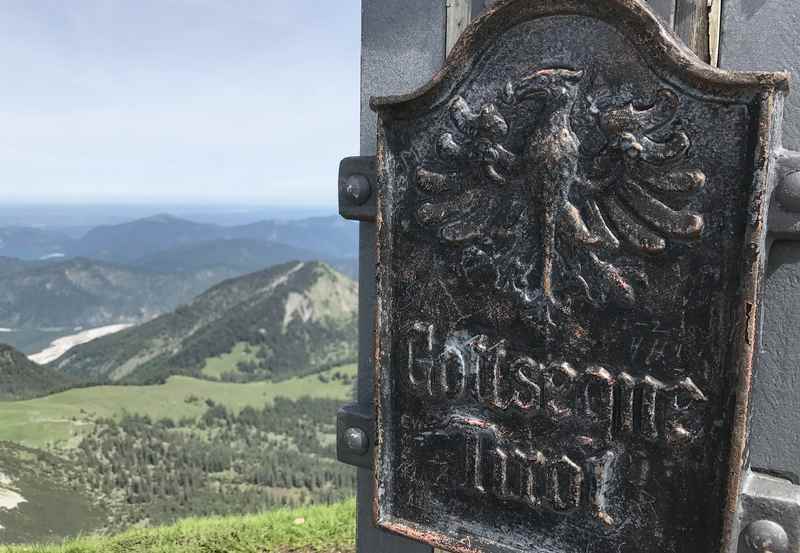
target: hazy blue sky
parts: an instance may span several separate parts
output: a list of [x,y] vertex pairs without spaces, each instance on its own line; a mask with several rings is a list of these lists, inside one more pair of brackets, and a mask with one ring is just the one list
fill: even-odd
[[0,201],[170,201],[302,204],[334,204],[337,163],[342,156],[358,154],[358,117],[360,2],[356,0],[2,0],[0,9]]

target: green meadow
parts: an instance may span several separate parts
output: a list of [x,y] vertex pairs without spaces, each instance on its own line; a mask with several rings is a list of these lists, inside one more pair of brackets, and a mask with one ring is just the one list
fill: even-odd
[[234,372],[238,372],[237,368],[238,362],[248,362],[257,361],[257,358],[252,351],[248,352],[248,344],[244,342],[238,342],[230,352],[218,356],[207,358],[201,372],[205,376],[210,378],[221,379],[225,373]]
[[28,447],[41,448],[50,446],[69,447],[77,444],[93,427],[92,420],[98,418],[118,418],[127,413],[147,415],[153,419],[168,418],[175,420],[187,417],[197,418],[208,408],[207,399],[236,412],[247,406],[259,408],[271,404],[276,397],[298,399],[304,396],[334,399],[345,401],[351,396],[352,386],[330,376],[337,372],[355,377],[356,366],[352,364],[323,371],[323,379],[317,374],[277,382],[263,381],[248,383],[228,383],[178,376],[170,377],[164,385],[138,386],[100,386],[71,390],[32,400],[0,402],[0,440],[18,443]]

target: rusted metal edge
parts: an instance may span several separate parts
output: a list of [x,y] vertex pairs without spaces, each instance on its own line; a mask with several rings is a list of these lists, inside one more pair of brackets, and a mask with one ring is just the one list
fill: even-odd
[[[384,296],[381,291],[388,281],[389,266],[381,263],[384,248],[391,252],[391,242],[385,239],[388,231],[380,208],[375,216],[376,232],[375,258],[377,263],[376,270],[376,291],[374,320],[375,328],[373,334],[373,360],[374,382],[373,387],[375,431],[375,446],[373,452],[373,519],[377,527],[384,527],[384,515],[381,511],[380,498],[383,494],[380,485],[382,478],[381,452],[385,446],[384,431],[385,422],[382,415],[383,392],[382,394],[383,379],[381,375],[384,363],[388,363],[389,346],[382,343],[382,334],[378,330],[387,323],[388,311],[383,305]],[[376,192],[376,201],[378,206],[386,205],[385,196],[391,192],[384,184],[386,176],[383,172],[385,153],[384,121],[379,113],[377,125],[377,144],[376,163],[378,188]],[[398,534],[413,538],[410,534],[400,532],[394,532]]]
[[736,319],[741,322],[736,334],[734,348],[737,364],[736,371],[738,375],[735,395],[733,432],[730,445],[727,486],[724,506],[722,551],[728,551],[736,541],[736,517],[742,485],[742,478],[747,466],[748,421],[751,407],[750,400],[754,354],[757,347],[763,285],[762,277],[764,273],[767,255],[766,240],[771,191],[777,172],[777,159],[770,153],[775,151],[780,143],[781,122],[783,117],[783,94],[764,92],[761,99],[758,126],[756,154],[754,159],[753,180],[754,191],[748,206],[751,219],[746,231],[743,256],[741,301]]
[[525,21],[546,17],[576,15],[598,19],[614,27],[628,39],[657,75],[670,82],[673,74],[682,76],[689,85],[702,90],[707,94],[721,98],[731,97],[742,90],[788,89],[790,76],[787,72],[734,72],[718,69],[703,62],[669,29],[662,25],[652,10],[639,0],[503,0],[485,14],[472,22],[461,36],[444,66],[429,83],[409,94],[371,98],[370,105],[373,110],[386,112],[394,117],[402,117],[405,110],[410,112],[432,107],[441,88],[453,88],[466,77],[479,57],[474,53],[484,51],[494,37]]

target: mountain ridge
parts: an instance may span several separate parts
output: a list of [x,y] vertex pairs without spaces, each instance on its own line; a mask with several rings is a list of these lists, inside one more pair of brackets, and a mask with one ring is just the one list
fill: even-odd
[[96,327],[111,324],[141,322],[192,298],[228,275],[216,276],[210,273],[177,276],[153,273],[132,267],[80,257],[48,262],[9,262],[9,270],[0,270],[0,326],[13,328]]
[[154,272],[177,273],[195,272],[203,270],[229,271],[231,277],[257,271],[270,266],[294,260],[304,261],[321,260],[353,278],[357,271],[356,259],[340,259],[330,256],[324,256],[316,251],[272,241],[248,238],[219,238],[217,239],[182,244],[169,249],[156,252],[132,261],[131,266]]
[[78,384],[78,380],[45,366],[39,365],[29,360],[25,355],[9,345],[0,343],[0,401],[32,399],[65,390]]
[[357,294],[356,283],[322,262],[294,261],[224,281],[211,287],[188,304],[140,325],[73,348],[49,366],[80,378],[103,379],[112,382],[143,384],[161,383],[174,374],[200,376],[206,359],[228,354],[239,344],[245,344],[251,352],[244,366],[249,373],[239,375],[243,378],[281,378],[306,374],[353,361],[355,357]]
[[321,258],[341,258],[354,257],[356,250],[356,228],[336,215],[292,220],[269,219],[231,226],[194,221],[167,213],[160,213],[151,216],[115,224],[99,225],[91,228],[81,237],[73,238],[61,232],[33,227],[13,226],[0,227],[0,256],[37,260],[50,256],[85,257],[119,263],[129,263],[137,259],[183,245],[212,240],[231,239],[249,239],[280,243],[284,245],[315,252]]
[[153,216],[115,225],[107,225],[94,228],[67,249],[66,256],[82,256],[125,263],[133,263],[136,259],[186,245],[216,240],[247,239],[266,241],[313,252],[319,257],[352,257],[355,251],[355,228],[336,216],[286,221],[266,220],[243,225],[225,226],[208,223],[200,223],[167,214],[158,214]]

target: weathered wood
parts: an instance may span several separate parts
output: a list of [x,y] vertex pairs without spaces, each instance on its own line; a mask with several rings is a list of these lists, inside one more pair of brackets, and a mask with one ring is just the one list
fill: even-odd
[[685,43],[692,50],[704,61],[709,62],[709,33],[708,4],[707,0],[676,0],[676,5],[674,27],[676,32]]
[[719,65],[719,52],[721,21],[721,12],[722,0],[710,0],[711,4],[709,11],[709,63],[716,67]]
[[471,18],[471,0],[447,0],[446,7],[446,53],[449,54],[461,34],[469,23]]

